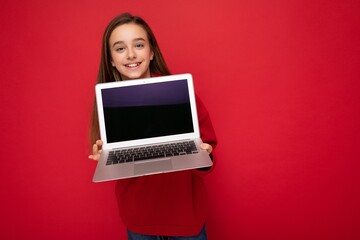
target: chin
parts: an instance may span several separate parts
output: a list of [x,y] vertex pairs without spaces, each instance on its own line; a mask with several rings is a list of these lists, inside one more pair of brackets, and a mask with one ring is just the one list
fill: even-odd
[[146,78],[150,77],[150,74],[142,73],[134,73],[130,74],[122,75],[124,80],[124,78],[127,79],[137,79]]

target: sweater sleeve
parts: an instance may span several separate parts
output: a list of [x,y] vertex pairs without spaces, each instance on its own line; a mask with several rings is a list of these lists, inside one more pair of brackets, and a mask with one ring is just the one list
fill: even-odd
[[[217,144],[217,140],[213,126],[208,112],[200,98],[196,95],[196,99],[197,111],[199,123],[200,132],[200,136],[203,142],[206,143],[210,144],[212,146],[213,150],[216,148]],[[213,166],[208,168],[205,168],[194,170],[197,173],[202,174],[206,174],[212,171],[215,165],[215,159],[212,152],[210,156],[213,161]]]

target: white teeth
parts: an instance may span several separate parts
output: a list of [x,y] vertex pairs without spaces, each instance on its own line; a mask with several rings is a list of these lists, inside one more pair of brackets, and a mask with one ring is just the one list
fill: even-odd
[[135,63],[133,64],[127,64],[126,67],[130,67],[131,68],[139,66],[139,63]]

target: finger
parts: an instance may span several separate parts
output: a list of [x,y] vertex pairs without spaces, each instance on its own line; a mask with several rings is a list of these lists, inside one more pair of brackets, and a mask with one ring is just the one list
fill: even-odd
[[100,146],[104,145],[103,144],[102,140],[97,140],[96,143],[96,145]]
[[210,154],[212,151],[212,146],[211,145],[206,143],[202,143],[200,147],[204,150],[205,150]]
[[92,149],[93,155],[96,155],[97,154],[99,150],[99,146],[97,144],[93,144],[93,148]]
[[89,155],[88,158],[94,160],[99,160],[100,158],[100,154],[102,151],[103,150],[99,150],[97,154]]

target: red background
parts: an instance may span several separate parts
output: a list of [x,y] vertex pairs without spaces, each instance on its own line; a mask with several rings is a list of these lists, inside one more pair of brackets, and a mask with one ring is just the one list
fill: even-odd
[[356,0],[272,0],[226,1],[204,0],[193,1],[141,0],[123,0],[81,1],[77,0],[47,1],[43,0],[21,1],[2,0],[0,13],[1,23],[1,89],[1,159],[0,239],[125,239],[125,230],[118,215],[114,194],[114,182],[95,184],[91,181],[96,162],[88,160],[88,133],[90,114],[99,62],[102,33],[107,23],[117,14],[127,11],[143,16],[154,30],[164,55],[173,73],[191,72],[194,76],[196,88],[210,112],[220,143],[216,151],[217,169],[206,179],[211,210],[207,224],[209,239],[245,239],[249,240],[276,239],[360,239],[359,175],[360,159],[360,82],[360,2]]

